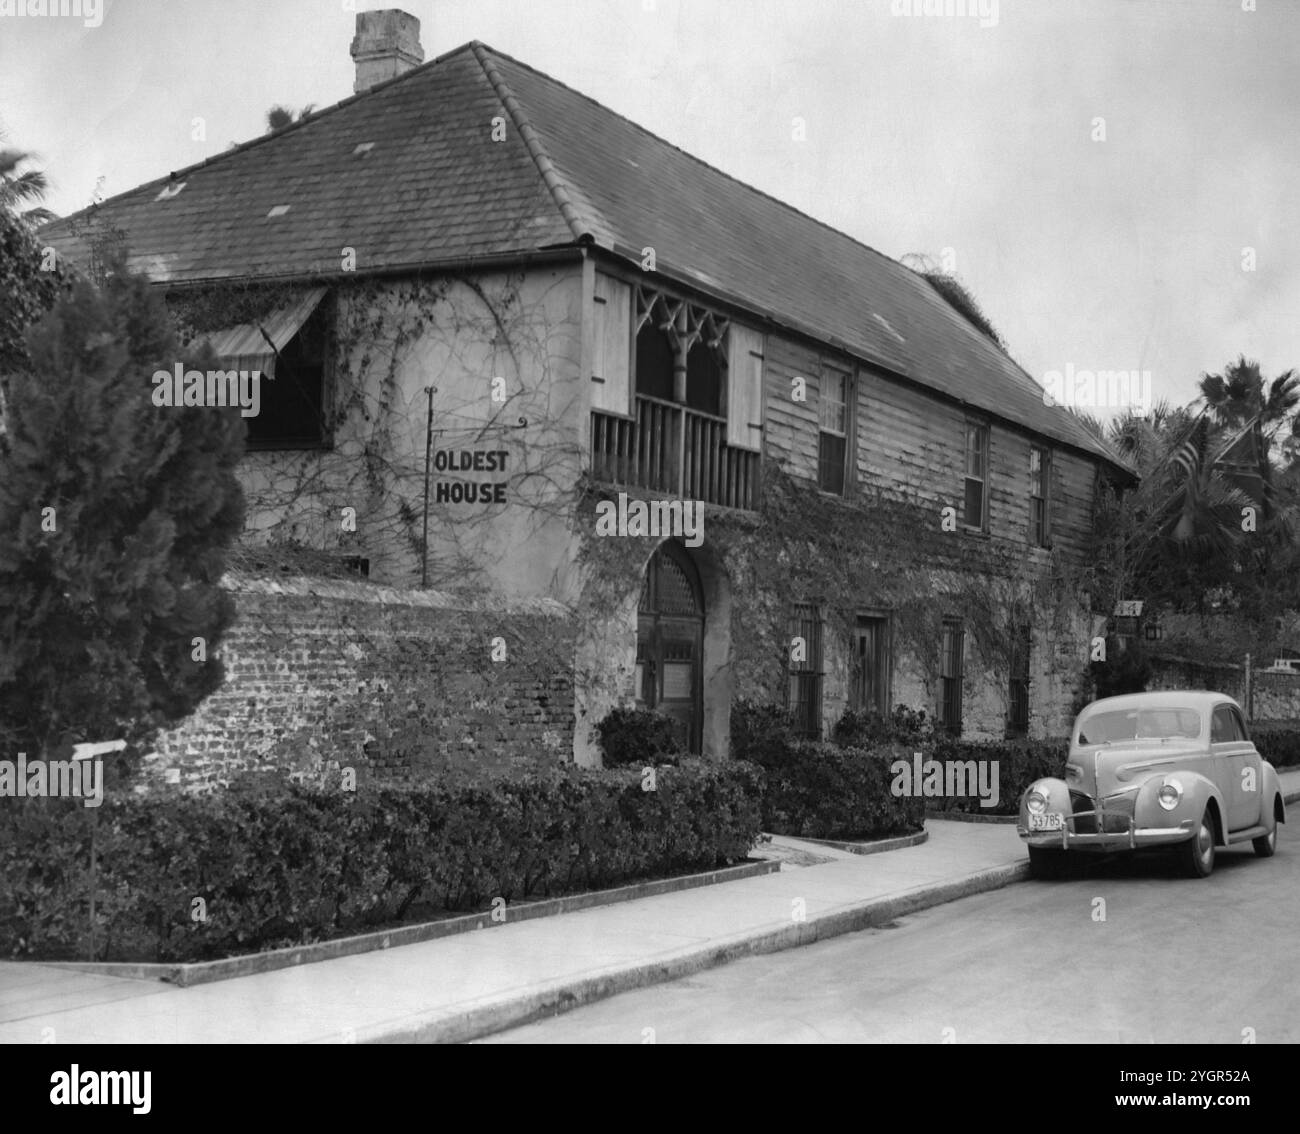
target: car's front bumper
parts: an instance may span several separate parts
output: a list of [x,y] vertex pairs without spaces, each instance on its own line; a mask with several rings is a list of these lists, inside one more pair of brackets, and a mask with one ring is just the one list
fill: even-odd
[[[1028,831],[1022,817],[1017,824],[1017,832],[1028,845],[1036,847],[1103,851],[1126,850],[1177,843],[1193,837],[1197,821],[1189,818],[1169,827],[1137,827],[1133,816],[1114,813],[1085,812],[1064,815],[1064,827],[1054,831]],[[1081,831],[1075,829],[1081,825],[1092,829]]]

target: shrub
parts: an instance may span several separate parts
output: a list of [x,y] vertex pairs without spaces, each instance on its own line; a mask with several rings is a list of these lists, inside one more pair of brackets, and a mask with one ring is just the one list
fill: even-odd
[[783,709],[742,699],[733,703],[730,718],[730,755],[736,759],[747,760],[765,767],[774,767],[787,758],[790,747],[799,742],[792,715]]
[[943,811],[958,811],[989,815],[1009,815],[1018,813],[1019,798],[1034,780],[1048,776],[1059,777],[1063,775],[1069,744],[1063,739],[1038,740],[1030,739],[1016,739],[987,742],[964,741],[942,736],[926,754],[940,761],[996,761],[998,766],[998,803],[992,807],[983,807],[979,795],[937,798],[927,801],[930,807]]
[[98,960],[193,961],[305,944],[439,911],[473,910],[498,897],[506,902],[719,866],[744,858],[760,832],[761,771],[743,762],[720,764],[688,759],[679,767],[658,769],[654,790],[645,790],[639,770],[550,769],[511,780],[476,777],[353,793],[294,786],[275,796],[257,792],[113,797],[92,811],[59,799],[8,800],[0,832],[0,956],[84,959],[88,953],[89,846],[93,826],[98,852],[95,955]]
[[1251,737],[1263,758],[1278,768],[1300,765],[1300,728],[1257,726],[1251,729]]
[[679,756],[686,751],[680,722],[657,712],[641,709],[616,708],[607,714],[597,726],[606,767],[631,766],[643,767],[659,764],[677,764]]
[[883,743],[898,742],[909,744],[928,742],[933,736],[933,722],[928,719],[924,710],[915,710],[899,703],[887,717],[875,710],[863,711],[846,710],[833,729],[832,738],[836,744],[849,747],[860,747]]
[[872,749],[844,747],[827,742],[795,741],[784,747],[751,748],[761,759],[766,782],[762,803],[764,829],[775,833],[816,838],[875,838],[916,832],[923,826],[924,800],[891,794],[891,763],[905,754],[902,746],[883,746]]

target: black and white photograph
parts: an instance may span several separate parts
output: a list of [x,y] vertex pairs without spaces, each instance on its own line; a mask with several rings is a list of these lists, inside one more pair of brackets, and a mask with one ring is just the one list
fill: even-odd
[[[184,1045],[223,1045],[231,1076],[271,1074],[240,1045],[1034,1045],[1019,1074],[1064,1088],[1071,1045],[1093,1114],[1243,1110],[1282,1087],[1263,1047],[1300,1042],[1300,837],[1291,815],[1300,785],[1300,2],[1272,0],[388,0],[0,0],[0,1043],[31,1050],[12,1076],[37,1117],[72,1105],[166,1119],[197,1073]],[[988,1088],[1019,1092],[1018,1076],[989,1070]]]

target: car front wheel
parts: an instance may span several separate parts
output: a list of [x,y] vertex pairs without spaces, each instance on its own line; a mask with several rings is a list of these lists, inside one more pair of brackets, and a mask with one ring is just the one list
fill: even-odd
[[1213,869],[1215,858],[1215,836],[1213,819],[1207,807],[1203,812],[1193,837],[1180,845],[1178,853],[1183,873],[1190,877],[1199,878],[1209,877]]

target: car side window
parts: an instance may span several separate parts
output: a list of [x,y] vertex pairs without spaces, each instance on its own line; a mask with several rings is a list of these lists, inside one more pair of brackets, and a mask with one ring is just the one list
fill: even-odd
[[1234,731],[1228,706],[1219,706],[1214,709],[1212,720],[1211,743],[1218,743],[1229,742],[1235,739]]
[[1237,733],[1237,739],[1244,741],[1249,741],[1249,734],[1239,710],[1234,707],[1229,707],[1230,711]]

